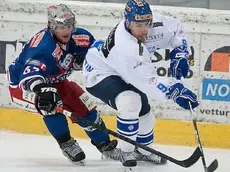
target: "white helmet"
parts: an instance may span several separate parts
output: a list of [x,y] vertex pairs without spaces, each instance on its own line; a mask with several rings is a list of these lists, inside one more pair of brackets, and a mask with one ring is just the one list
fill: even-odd
[[48,8],[48,19],[49,27],[52,31],[53,30],[59,25],[71,26],[71,24],[74,28],[75,22],[75,16],[71,10],[70,8],[63,4],[58,4],[60,5],[56,5],[50,6]]

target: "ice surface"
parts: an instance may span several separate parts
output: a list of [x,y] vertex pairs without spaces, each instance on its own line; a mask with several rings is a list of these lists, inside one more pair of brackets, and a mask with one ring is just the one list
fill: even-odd
[[[0,172],[123,172],[123,168],[119,162],[102,160],[100,154],[94,146],[92,146],[89,140],[79,140],[79,143],[85,152],[87,157],[86,162],[86,166],[77,166],[70,163],[62,154],[56,142],[52,137],[48,136],[28,135],[6,132],[0,132]],[[147,163],[138,163],[138,168],[137,166],[136,172],[205,172],[202,165],[201,158],[195,165],[189,168],[183,168],[174,164],[169,161],[166,165],[160,166],[154,165]],[[208,166],[216,157],[219,162],[219,167],[215,172],[230,172],[230,150],[218,149],[204,149],[206,159]],[[174,157],[177,159],[183,159],[187,158],[191,155],[195,148],[163,145],[155,145],[155,149],[161,151],[166,154]]]

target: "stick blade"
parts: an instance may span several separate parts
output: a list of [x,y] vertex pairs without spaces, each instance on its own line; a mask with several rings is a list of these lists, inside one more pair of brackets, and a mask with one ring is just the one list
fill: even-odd
[[218,162],[216,158],[208,167],[207,170],[207,172],[211,172],[215,171],[218,167]]
[[183,161],[183,167],[187,168],[191,166],[197,162],[201,156],[201,151],[199,147],[198,146],[191,156],[187,159]]

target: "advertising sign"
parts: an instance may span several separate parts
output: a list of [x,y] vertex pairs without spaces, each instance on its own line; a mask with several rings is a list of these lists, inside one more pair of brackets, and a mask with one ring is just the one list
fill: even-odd
[[[201,78],[200,101],[201,103],[199,111],[199,118],[204,120],[223,123],[230,123],[230,45],[230,36],[226,35],[204,34],[202,37],[203,44],[202,45],[202,54],[201,67],[200,65],[201,71]],[[209,41],[211,40],[215,40],[215,42]]]

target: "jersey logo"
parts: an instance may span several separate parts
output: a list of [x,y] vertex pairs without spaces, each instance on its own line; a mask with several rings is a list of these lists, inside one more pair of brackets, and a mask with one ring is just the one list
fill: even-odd
[[72,60],[73,56],[69,53],[68,53],[63,60],[64,61],[59,61],[60,66],[65,69],[68,69],[70,65],[72,62]]
[[46,65],[44,63],[40,63],[39,66],[43,71],[46,71]]
[[60,59],[63,54],[61,47],[57,44],[56,43],[56,47],[52,54],[54,58],[55,56],[56,60],[56,61],[60,60]]
[[185,33],[183,29],[180,29],[178,33],[178,36],[183,37],[185,36]]
[[27,101],[33,103],[34,103],[36,95],[34,92],[23,91],[23,93],[22,98]]
[[148,35],[146,39],[146,40],[154,42],[162,40],[164,37],[164,33],[157,33],[153,35]]
[[163,22],[155,22],[153,23],[152,24],[152,28],[163,26]]
[[74,40],[77,46],[84,47],[89,47],[90,45],[90,36],[88,35],[73,35],[72,37]]
[[94,102],[87,93],[83,93],[79,98],[82,102],[87,108],[90,112],[92,110],[96,107],[94,103]]
[[45,33],[44,30],[43,32],[37,33],[33,38],[30,44],[30,47],[37,47],[40,42],[42,39]]
[[[153,77],[149,79],[149,83],[150,85],[154,85],[155,86],[158,82],[156,77]],[[160,89],[162,87],[160,85],[158,88]],[[159,88],[159,87],[160,87],[160,88]]]

